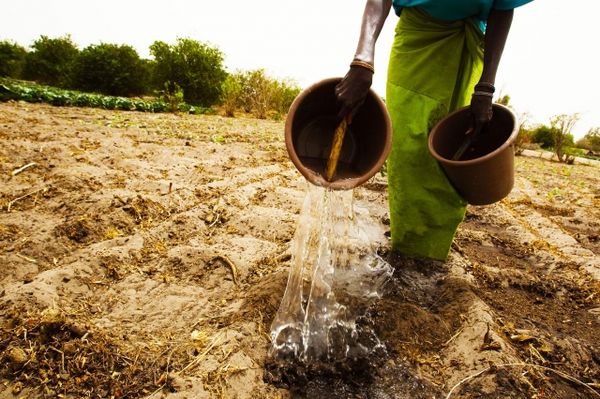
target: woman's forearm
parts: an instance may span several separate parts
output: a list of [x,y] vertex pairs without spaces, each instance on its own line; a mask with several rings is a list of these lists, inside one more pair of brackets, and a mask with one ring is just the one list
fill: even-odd
[[483,70],[480,82],[482,82],[494,84],[498,67],[510,28],[513,17],[513,10],[492,10],[488,18],[486,31],[484,41],[484,63]]
[[392,0],[367,0],[363,16],[359,41],[355,55],[355,59],[367,62],[373,65],[374,61],[375,44],[382,29],[386,19],[390,11],[392,4]]

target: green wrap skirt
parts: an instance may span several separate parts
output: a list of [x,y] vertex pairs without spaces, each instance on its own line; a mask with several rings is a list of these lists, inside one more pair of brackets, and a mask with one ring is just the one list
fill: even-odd
[[456,229],[464,217],[466,204],[449,182],[440,166],[428,151],[427,141],[429,131],[440,119],[450,112],[468,104],[474,86],[480,78],[483,65],[483,35],[475,21],[442,21],[431,17],[418,8],[404,8],[398,23],[390,57],[386,93],[386,102],[393,124],[393,143],[388,162],[388,180],[392,249],[409,256],[446,260]]

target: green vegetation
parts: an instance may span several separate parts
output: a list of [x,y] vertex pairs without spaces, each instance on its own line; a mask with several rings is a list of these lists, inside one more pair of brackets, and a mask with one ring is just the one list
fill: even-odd
[[561,114],[553,117],[550,121],[550,126],[544,125],[540,125],[531,130],[524,131],[524,141],[536,144],[542,148],[551,151],[555,153],[559,162],[566,163],[573,163],[576,156],[597,159],[596,151],[600,151],[600,128],[591,128],[584,138],[575,143],[571,130],[579,118],[579,114]]
[[[532,143],[532,132],[527,126],[530,116],[530,114],[526,112],[517,114],[518,128],[518,133],[515,142],[515,153],[518,155],[522,153],[526,147],[531,147]],[[508,103],[504,105],[508,105]]]
[[82,50],[73,62],[71,83],[72,87],[82,91],[95,92],[117,96],[133,96],[148,93],[147,75],[148,76],[147,63],[141,60],[138,54],[132,47],[126,45],[104,44],[92,45]]
[[[600,159],[600,128],[596,127],[589,130],[585,137],[575,143],[573,134],[570,132],[581,116],[577,113],[556,115],[550,119],[550,126],[542,124],[534,127],[529,127],[530,114],[527,112],[517,113],[518,133],[515,142],[515,154],[519,155],[526,149],[538,149],[540,148],[554,152],[559,162],[563,163],[572,164],[576,157],[585,157],[593,159]],[[496,102],[506,106],[514,110],[510,103],[510,95],[502,95]]]
[[[219,49],[189,38],[179,38],[175,44],[156,41],[149,47],[154,60],[142,59],[133,47],[126,45],[106,44],[91,45],[80,51],[68,35],[57,38],[42,36],[31,45],[30,51],[10,41],[0,41],[0,77],[6,77],[0,88],[0,100],[15,99],[27,101],[42,101],[57,105],[99,106],[111,109],[133,109],[156,112],[162,111],[204,113],[207,108],[221,105],[226,116],[233,116],[239,111],[252,114],[258,118],[268,118],[281,119],[301,89],[294,83],[287,80],[277,80],[266,75],[264,69],[228,74],[223,65],[224,56]],[[153,100],[129,99],[123,97],[140,96],[153,97]],[[25,79],[33,82],[26,82],[16,79]],[[106,96],[85,93],[100,93]]]
[[69,36],[65,36],[60,38],[49,38],[46,36],[42,36],[31,45],[33,51],[26,54],[23,77],[28,80],[33,80],[43,84],[61,87],[69,87],[71,79],[71,73],[73,64],[79,53],[79,51]]
[[554,150],[559,162],[573,163],[574,159],[572,155],[567,151],[567,147],[574,147],[574,140],[573,136],[570,132],[579,119],[579,114],[570,114],[572,115],[564,114],[553,116],[550,121],[553,135]]
[[294,99],[299,94],[300,90],[294,83],[287,81],[280,81],[268,77],[263,69],[244,72],[237,72],[228,76],[222,86],[222,104],[227,116],[233,116],[235,111],[239,109],[245,112],[254,114],[257,118],[262,119],[269,117],[275,119],[279,119],[282,115],[286,113]]
[[22,75],[22,71],[25,64],[25,59],[27,52],[23,47],[10,41],[0,41],[0,77],[11,76],[19,79]]
[[[67,90],[28,82],[5,78],[0,78],[0,101],[18,100],[29,102],[43,102],[58,106],[70,106],[91,107],[108,109],[127,110],[147,112],[173,112],[171,105],[161,99],[150,99],[130,98],[87,93],[71,90]],[[175,111],[197,114],[205,114],[215,112],[209,108],[193,106],[185,103],[180,103]]]
[[545,125],[540,125],[533,130],[531,134],[531,138],[532,142],[539,144],[541,148],[546,149],[552,149],[553,145],[553,133],[551,128]]
[[184,98],[183,90],[177,84],[172,82],[165,82],[164,86],[164,90],[160,91],[159,96],[161,100],[168,104],[168,107],[171,112],[175,112],[179,109],[180,105],[185,103]]
[[223,55],[220,50],[194,40],[180,38],[174,46],[160,41],[154,42],[149,48],[154,58],[153,79],[157,87],[163,87],[165,83],[176,84],[183,90],[185,101],[190,103],[208,107],[218,102],[221,94],[221,86],[227,75],[223,66]]
[[222,85],[221,90],[221,103],[224,112],[226,116],[231,117],[235,117],[235,111],[239,109],[241,105],[241,101],[240,99],[243,88],[243,83],[240,78],[240,73],[236,74],[231,74],[227,76]]
[[594,127],[589,130],[584,137],[577,142],[577,147],[586,150],[589,152],[598,154],[600,157],[600,127]]

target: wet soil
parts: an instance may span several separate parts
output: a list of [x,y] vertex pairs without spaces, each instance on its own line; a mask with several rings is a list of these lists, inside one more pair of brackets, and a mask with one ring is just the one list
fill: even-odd
[[[600,397],[600,169],[591,166],[563,165],[543,159],[517,157],[515,189],[505,200],[487,207],[470,207],[446,263],[408,259],[380,248],[395,269],[381,300],[372,306],[362,323],[375,330],[387,349],[376,357],[337,367],[306,369],[278,364],[268,356],[269,328],[285,288],[290,257],[289,246],[307,185],[288,159],[283,142],[283,122],[238,118],[104,111],[11,102],[0,104],[0,387],[0,397],[83,398],[587,398]],[[379,175],[355,191],[357,203],[386,225],[386,179]]]

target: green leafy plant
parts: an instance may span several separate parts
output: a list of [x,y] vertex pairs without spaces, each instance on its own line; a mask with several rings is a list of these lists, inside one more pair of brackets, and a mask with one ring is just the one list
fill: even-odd
[[175,112],[179,111],[184,112],[188,112],[191,106],[184,103],[184,92],[182,88],[176,83],[168,81],[164,83],[164,89],[159,92],[159,96],[162,101],[166,103],[169,111],[171,112]]
[[[28,82],[5,78],[0,78],[0,101],[16,100],[20,100],[28,102],[43,102],[59,106],[69,106],[90,107],[123,110],[132,110],[144,112],[170,112],[173,106],[160,99],[139,99],[80,92],[72,90],[67,90]],[[183,112],[193,114],[211,114],[215,111],[209,108],[192,106],[185,103],[178,103],[178,111]]]
[[559,200],[563,198],[563,193],[560,188],[556,187],[552,188],[547,194],[547,196],[548,200],[553,201],[557,199]]
[[219,144],[223,144],[226,142],[225,137],[219,134],[215,134],[211,136],[211,141],[214,143]]
[[386,177],[388,174],[388,168],[387,161],[388,163],[387,159],[383,164],[380,170],[380,173],[382,177]]

